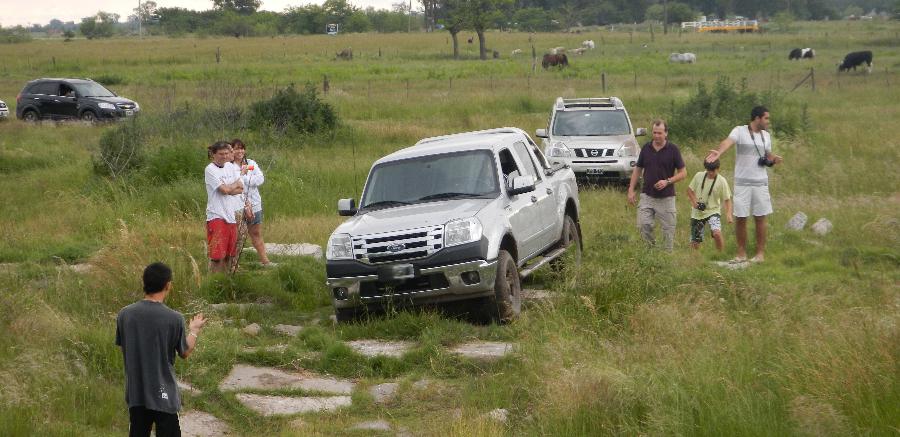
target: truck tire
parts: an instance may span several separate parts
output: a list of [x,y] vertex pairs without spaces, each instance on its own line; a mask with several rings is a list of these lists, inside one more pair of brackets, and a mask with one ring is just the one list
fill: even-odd
[[498,262],[494,290],[495,294],[494,299],[497,318],[502,323],[507,323],[518,317],[521,311],[522,300],[520,279],[516,263],[512,256],[506,250],[500,250],[498,258]]
[[570,250],[564,255],[558,259],[553,260],[550,264],[554,270],[562,270],[567,260],[576,266],[581,263],[581,234],[578,230],[578,225],[575,224],[575,220],[570,215],[566,215],[566,219],[563,222],[563,229],[562,236],[559,237],[559,243],[556,244],[556,248],[564,247],[575,246],[574,250]]
[[335,318],[338,323],[343,323],[352,322],[357,319],[357,313],[355,308],[341,308],[343,309],[335,308]]
[[97,120],[97,116],[95,112],[91,110],[85,110],[81,115],[81,120],[88,123],[95,123]]
[[29,109],[29,110],[24,111],[22,118],[25,122],[33,123],[38,121],[40,117],[39,117],[38,113],[34,110]]

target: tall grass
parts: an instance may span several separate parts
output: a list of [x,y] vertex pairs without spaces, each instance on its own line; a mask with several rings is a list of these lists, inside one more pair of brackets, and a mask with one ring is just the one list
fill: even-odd
[[[139,101],[154,132],[145,145],[153,155],[142,172],[116,181],[93,173],[92,164],[101,136],[116,127],[45,123],[32,127],[16,121],[0,123],[0,178],[5,184],[0,263],[0,290],[0,412],[1,435],[121,435],[128,428],[121,357],[113,342],[115,312],[140,297],[139,271],[150,262],[162,259],[175,269],[175,291],[167,303],[190,316],[217,302],[271,302],[274,308],[214,313],[195,357],[177,364],[177,373],[204,393],[185,397],[185,408],[208,411],[227,421],[239,435],[341,435],[359,421],[383,418],[418,435],[894,435],[900,427],[898,267],[900,241],[896,125],[900,58],[896,23],[801,23],[798,34],[718,35],[636,33],[631,40],[628,27],[583,34],[536,34],[536,51],[593,38],[599,48],[573,60],[570,71],[531,71],[531,59],[505,57],[512,49],[529,47],[527,34],[491,33],[487,39],[505,58],[481,63],[463,48],[464,61],[451,61],[445,35],[359,35],[230,39],[163,39],[56,42],[44,40],[0,47],[0,98],[9,103],[27,80],[43,76],[115,77],[114,91]],[[816,93],[804,86],[786,97],[808,108],[810,128],[791,139],[778,134],[779,118],[798,115],[772,113],[775,149],[787,162],[770,173],[774,201],[766,263],[735,272],[710,265],[734,252],[732,228],[726,226],[726,254],[718,255],[708,243],[697,253],[687,249],[689,205],[680,191],[675,253],[644,250],[623,192],[615,187],[581,191],[585,251],[581,266],[559,274],[542,272],[525,286],[552,289],[559,297],[545,303],[529,305],[521,320],[508,326],[479,326],[431,311],[396,311],[352,325],[332,326],[322,261],[281,259],[277,269],[256,269],[250,255],[241,274],[231,278],[206,274],[203,240],[204,194],[200,180],[206,147],[215,140],[241,137],[265,172],[266,241],[323,243],[341,219],[334,212],[336,198],[357,197],[372,161],[427,136],[499,126],[543,128],[555,96],[601,96],[600,73],[606,73],[607,93],[624,99],[636,127],[644,127],[692,94],[700,80],[712,85],[720,75],[747,82],[750,91],[785,93],[813,67],[816,71]],[[331,414],[263,419],[216,387],[235,363],[302,368],[358,380],[353,407]],[[270,97],[287,84],[321,83],[327,74],[331,88],[325,98],[346,124],[332,136],[293,136],[225,122],[221,115]],[[445,347],[476,339],[515,342],[514,355],[486,364],[449,354]],[[417,342],[404,358],[365,358],[341,341],[372,337]],[[833,64],[849,50],[874,47],[876,71],[871,75],[834,73]],[[826,236],[784,230],[784,223],[798,211],[834,222],[834,230]],[[685,138],[680,143],[690,174],[718,140]],[[364,389],[387,380],[401,383],[399,397],[387,405],[375,404]],[[816,47],[817,59],[802,63],[786,61],[789,49],[799,45]],[[667,54],[678,50],[698,53],[697,65],[668,65]],[[280,336],[270,328],[279,322],[307,326],[297,338]],[[352,45],[354,62],[331,62],[334,50]],[[502,425],[483,416],[495,408],[509,409],[509,421]],[[241,347],[286,344],[285,352],[245,352]],[[259,337],[245,336],[239,328],[254,321],[265,328]],[[87,273],[73,273],[64,265],[87,262],[95,267]],[[731,179],[733,154],[724,158],[723,173]],[[215,48],[222,47],[223,63],[215,64]]]

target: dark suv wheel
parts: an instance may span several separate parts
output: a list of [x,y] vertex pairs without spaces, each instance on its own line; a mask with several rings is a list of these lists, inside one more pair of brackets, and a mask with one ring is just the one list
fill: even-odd
[[86,110],[88,111],[84,111],[81,115],[81,120],[86,122],[93,123],[97,121],[97,115],[91,110]]
[[37,112],[33,110],[26,110],[22,115],[22,119],[27,122],[37,122],[40,118]]

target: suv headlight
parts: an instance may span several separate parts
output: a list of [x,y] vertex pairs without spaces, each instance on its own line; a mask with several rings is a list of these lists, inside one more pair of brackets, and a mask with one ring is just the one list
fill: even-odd
[[332,234],[328,241],[326,251],[326,260],[353,259],[353,250],[350,235],[346,234]]
[[103,109],[112,110],[116,109],[115,105],[110,103],[102,102],[98,104],[99,108]]
[[551,157],[572,157],[572,151],[565,144],[561,142],[557,142],[550,147],[547,154]]
[[445,247],[455,246],[480,240],[482,236],[483,227],[479,220],[474,217],[465,219],[450,221],[445,225],[444,232],[444,243]]

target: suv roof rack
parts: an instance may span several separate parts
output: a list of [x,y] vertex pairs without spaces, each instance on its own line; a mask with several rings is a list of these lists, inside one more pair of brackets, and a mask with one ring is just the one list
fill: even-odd
[[443,140],[452,137],[475,135],[484,135],[507,134],[511,134],[521,132],[519,128],[505,127],[501,128],[497,128],[485,130],[465,132],[446,135],[432,137],[423,139],[417,142],[415,145],[419,145],[431,143]]
[[620,99],[616,97],[586,98],[577,98],[565,99],[558,96],[555,106],[557,110],[575,108],[612,107],[618,109],[623,109],[624,105]]

